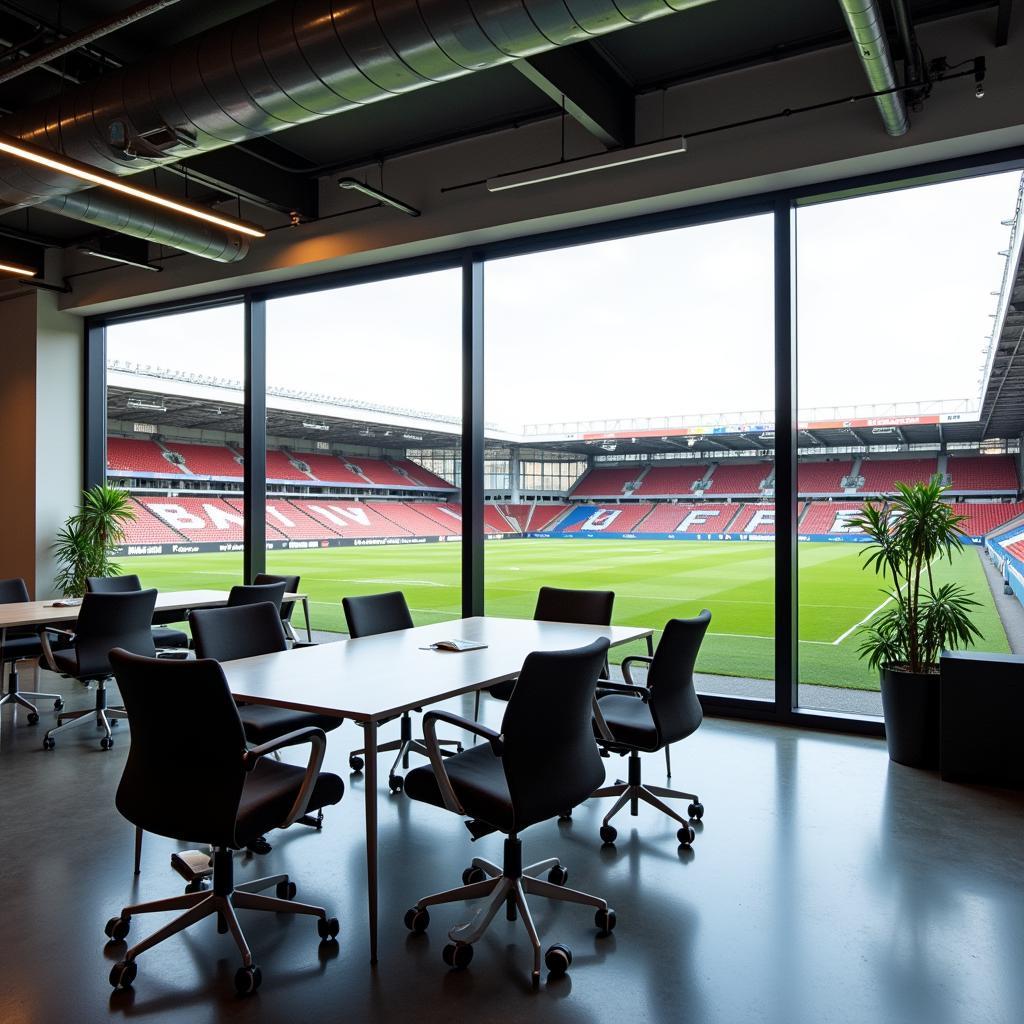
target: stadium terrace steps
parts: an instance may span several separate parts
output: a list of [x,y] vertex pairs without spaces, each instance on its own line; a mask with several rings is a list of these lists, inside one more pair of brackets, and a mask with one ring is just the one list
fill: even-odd
[[981,537],[1007,524],[1024,513],[1024,502],[1002,503],[991,503],[972,502],[968,503],[953,503],[953,508],[958,514],[967,516],[967,522],[960,527],[971,537]]
[[178,532],[157,516],[145,505],[136,498],[131,498],[136,518],[125,526],[125,543],[129,545],[172,544],[188,539]]
[[655,497],[692,496],[694,484],[706,475],[709,465],[705,462],[694,462],[689,464],[665,466],[651,466],[632,493],[636,496]]
[[412,481],[416,484],[426,487],[437,489],[452,490],[452,485],[413,461],[408,459],[395,460],[395,467],[406,472]]
[[771,465],[763,461],[743,460],[741,464],[718,462],[715,466],[703,494],[749,496],[758,496],[761,492],[761,483],[770,475]]
[[630,468],[599,467],[590,469],[576,484],[571,493],[573,497],[616,497],[627,493],[627,485],[633,483],[640,474],[642,468],[638,465]]
[[457,535],[461,529],[461,523],[451,521],[451,525],[445,523],[443,529],[441,524],[423,513],[420,503],[386,502],[368,503],[382,517],[387,519],[406,534],[412,536],[431,537]]
[[544,532],[553,529],[562,517],[571,510],[572,506],[565,504],[538,503],[533,505],[525,532]]
[[[502,534],[507,534],[519,532],[505,517],[501,511],[499,506],[493,505],[485,505],[484,514],[485,531]],[[458,508],[461,516],[461,505],[457,505]]]
[[503,503],[496,506],[512,528],[512,532],[525,533],[533,506],[526,504],[511,504]]
[[1016,465],[1013,457],[1009,455],[975,456],[951,456],[947,458],[946,472],[949,478],[951,490],[958,495],[967,492],[1018,492],[1019,486]]
[[243,468],[234,452],[225,446],[174,442],[164,442],[166,449],[178,454],[185,460],[185,464],[192,475],[222,479],[242,480]]
[[109,437],[107,441],[107,469],[116,474],[148,474],[177,477],[181,476],[183,472],[182,468],[165,457],[163,450],[157,442],[145,439]]
[[268,450],[266,461],[266,476],[268,480],[281,481],[296,481],[309,482],[315,479],[312,475],[303,471],[293,464],[292,457],[286,451]]

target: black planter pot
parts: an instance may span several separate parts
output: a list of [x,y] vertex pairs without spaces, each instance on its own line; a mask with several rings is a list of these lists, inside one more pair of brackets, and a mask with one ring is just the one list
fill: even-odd
[[936,674],[918,674],[887,668],[881,668],[881,692],[888,750],[891,761],[917,768],[935,770],[939,769],[940,707],[940,676]]

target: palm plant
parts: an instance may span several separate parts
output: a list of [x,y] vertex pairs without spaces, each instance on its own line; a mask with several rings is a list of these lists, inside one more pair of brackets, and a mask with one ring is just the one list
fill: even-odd
[[858,517],[850,521],[871,539],[864,553],[865,564],[892,584],[883,591],[893,603],[861,628],[858,653],[874,668],[891,668],[917,674],[935,672],[941,650],[965,647],[982,635],[970,618],[972,609],[980,605],[960,583],[946,583],[936,586],[932,569],[934,562],[949,560],[964,547],[961,525],[966,519],[941,500],[946,490],[935,476],[929,483],[897,484],[898,497],[878,504],[865,503]]
[[114,550],[125,541],[124,525],[136,518],[128,493],[120,489],[101,484],[84,491],[82,502],[58,533],[54,548],[58,569],[55,584],[64,596],[77,597],[85,594],[87,577],[116,575],[121,568],[112,561]]

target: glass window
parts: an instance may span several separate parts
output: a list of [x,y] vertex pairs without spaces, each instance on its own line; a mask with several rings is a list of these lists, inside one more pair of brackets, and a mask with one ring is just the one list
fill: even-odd
[[143,584],[163,590],[227,589],[243,580],[242,436],[244,315],[242,305],[234,304],[111,325],[107,331],[107,480],[130,491],[136,518],[127,529],[126,543],[118,562],[124,574],[138,573]]
[[344,631],[341,597],[403,590],[417,625],[461,616],[461,555],[462,509],[458,490],[461,453],[461,274],[456,270],[420,274],[267,301],[268,452],[267,461],[267,565],[270,572],[300,576],[302,590],[309,594],[314,629]]

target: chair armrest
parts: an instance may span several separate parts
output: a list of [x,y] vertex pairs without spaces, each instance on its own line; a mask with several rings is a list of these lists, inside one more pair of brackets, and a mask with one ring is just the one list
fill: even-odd
[[[637,696],[645,703],[649,701],[650,691],[642,687],[615,683],[603,680],[599,682],[599,689],[603,692],[609,691]],[[601,711],[598,696],[596,692],[592,702],[594,722],[599,736],[599,742],[614,742],[614,736],[607,724]]]
[[48,669],[58,674],[63,675],[62,671],[55,662],[49,634],[53,633],[67,638],[70,643],[74,642],[76,636],[73,632],[49,626],[39,630],[39,636],[44,660]]
[[601,681],[599,686],[602,691],[608,691],[631,695],[638,697],[646,703],[649,702],[651,692],[648,688],[636,685],[629,685],[606,681]]
[[297,640],[292,642],[292,649],[295,650],[319,646],[318,642],[302,641]]
[[187,649],[175,648],[156,648],[156,658],[163,660],[187,660],[189,652]]
[[423,717],[423,726],[424,738],[432,768],[446,809],[458,814],[465,816],[466,812],[458,800],[446,771],[444,761],[436,735],[436,721],[442,721],[487,739],[496,755],[501,757],[502,749],[502,738],[499,733],[481,724],[444,711],[429,711]]
[[653,662],[653,657],[644,655],[636,655],[625,658],[621,664],[621,670],[625,679],[627,684],[634,685],[631,673],[630,665],[634,662],[646,662],[648,665]]
[[284,748],[307,743],[311,745],[310,755],[304,778],[294,803],[285,820],[280,827],[288,827],[306,813],[307,806],[321,769],[326,749],[327,738],[323,730],[315,727],[307,727],[286,734],[247,750],[243,755],[243,765],[246,771],[251,771],[263,756]]

